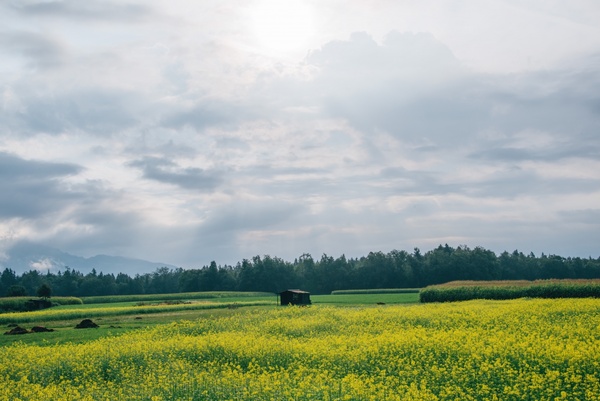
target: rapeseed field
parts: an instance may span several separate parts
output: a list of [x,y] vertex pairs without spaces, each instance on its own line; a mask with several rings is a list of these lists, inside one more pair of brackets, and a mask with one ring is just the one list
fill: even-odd
[[458,303],[342,308],[316,306],[304,308],[282,307],[267,309],[250,309],[225,317],[179,322],[84,343],[40,346],[16,344],[0,348],[0,400],[237,400],[517,400],[600,400],[600,299],[522,299],[506,301],[470,301]]

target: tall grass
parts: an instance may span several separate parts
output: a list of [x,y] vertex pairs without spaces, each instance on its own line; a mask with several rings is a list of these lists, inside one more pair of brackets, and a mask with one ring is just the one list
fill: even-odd
[[480,281],[452,282],[440,285],[429,286],[421,290],[419,294],[421,302],[445,302],[462,301],[474,299],[483,299],[502,300],[528,297],[533,298],[595,298],[600,297],[600,280],[538,280],[534,281]]

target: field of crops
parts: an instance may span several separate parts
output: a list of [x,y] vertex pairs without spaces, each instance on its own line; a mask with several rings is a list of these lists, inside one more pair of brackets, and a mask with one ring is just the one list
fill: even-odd
[[514,281],[457,281],[425,287],[419,292],[420,302],[451,302],[475,299],[487,299],[504,300],[528,297],[535,298],[587,298],[591,297],[600,298],[600,279],[565,279],[559,280],[553,279],[551,280],[542,280],[528,281],[524,280]]
[[506,301],[470,301],[459,303],[355,307],[314,306],[306,308],[289,307],[243,308],[230,315],[168,324],[84,343],[34,346],[18,343],[0,348],[0,400],[312,400],[600,400],[600,299],[522,300]]

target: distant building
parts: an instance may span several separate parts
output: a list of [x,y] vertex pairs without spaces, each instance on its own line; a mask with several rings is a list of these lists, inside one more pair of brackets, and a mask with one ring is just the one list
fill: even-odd
[[310,305],[311,303],[310,297],[310,293],[308,292],[297,289],[289,289],[279,293],[279,305]]

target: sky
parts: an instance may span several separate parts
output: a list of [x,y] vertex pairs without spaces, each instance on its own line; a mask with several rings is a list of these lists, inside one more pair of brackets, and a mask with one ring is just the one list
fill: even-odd
[[331,0],[327,1],[271,0],[192,1],[184,0],[5,0],[0,3],[0,259],[19,241],[32,241],[85,257],[101,254],[127,256],[197,269],[211,261],[227,265],[261,254],[291,260],[303,254],[357,257],[376,251],[431,249],[440,244],[478,246],[500,253],[505,250],[597,258],[600,254],[600,5],[597,0]]

